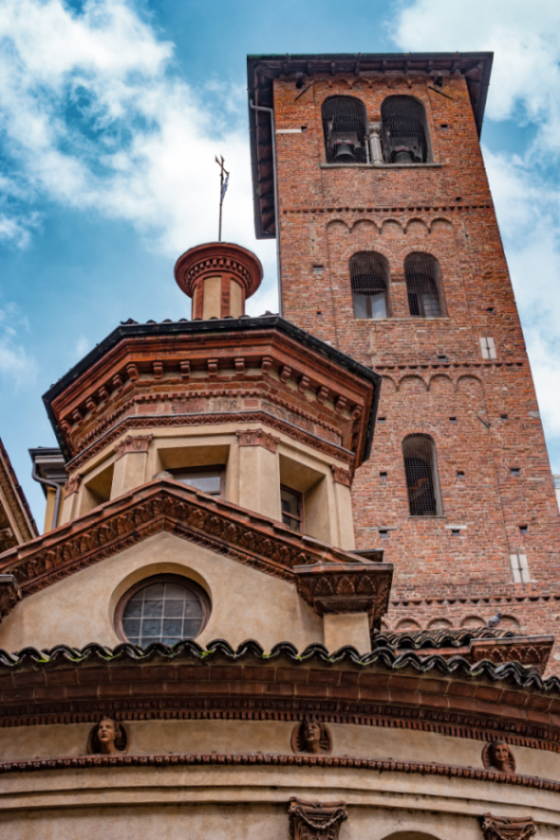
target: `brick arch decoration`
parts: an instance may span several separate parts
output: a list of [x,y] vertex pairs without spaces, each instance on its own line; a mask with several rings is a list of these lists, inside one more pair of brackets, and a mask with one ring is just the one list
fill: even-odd
[[380,230],[377,224],[373,220],[367,219],[359,219],[350,226],[349,231],[352,233],[359,233],[363,230],[367,233],[372,233],[379,234]]
[[428,391],[428,386],[424,379],[417,375],[405,375],[399,380],[398,387],[398,392],[411,393],[424,393]]
[[453,627],[452,622],[448,619],[441,617],[437,617],[429,621],[426,629],[431,630],[450,629]]
[[422,629],[420,624],[416,620],[408,618],[403,618],[398,621],[394,628],[396,632],[419,631]]
[[430,231],[429,225],[423,219],[414,217],[405,223],[404,229],[407,236],[409,235],[413,236],[417,235],[423,238],[424,237],[429,235]]
[[480,616],[471,614],[462,618],[460,626],[463,628],[472,628],[483,627],[486,623],[484,619]]
[[453,232],[453,226],[452,222],[448,219],[443,217],[435,217],[430,223],[430,234],[440,235],[438,234],[447,235],[451,235]]
[[431,393],[438,397],[445,397],[446,399],[453,398],[455,390],[455,385],[451,377],[446,374],[435,374],[429,378],[428,388]]
[[392,218],[383,221],[381,228],[381,234],[385,237],[398,237],[402,236],[405,232],[404,227],[402,222],[396,219]]

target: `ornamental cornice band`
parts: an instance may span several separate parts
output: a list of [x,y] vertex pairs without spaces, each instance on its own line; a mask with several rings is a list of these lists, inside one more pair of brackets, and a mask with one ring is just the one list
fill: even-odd
[[362,563],[317,564],[294,567],[299,595],[321,615],[328,613],[347,613],[364,612],[368,613],[372,626],[387,612],[393,569],[390,564],[362,561]]

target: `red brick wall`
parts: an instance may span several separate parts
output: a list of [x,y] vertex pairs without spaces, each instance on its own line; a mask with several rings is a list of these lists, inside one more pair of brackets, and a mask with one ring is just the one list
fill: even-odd
[[[524,343],[479,146],[467,88],[462,77],[451,78],[438,93],[424,79],[356,81],[335,77],[316,81],[302,95],[291,80],[275,82],[282,297],[283,316],[382,373],[384,380],[373,456],[357,473],[353,491],[356,530],[359,548],[382,547],[396,572],[389,626],[415,619],[422,628],[445,619],[456,626],[501,612],[530,632],[555,632],[560,611],[558,511]],[[320,107],[326,96],[355,95],[365,103],[369,121],[379,121],[382,99],[393,94],[415,95],[425,107],[434,165],[411,168],[326,167]],[[443,510],[441,517],[409,517],[402,453],[402,438],[413,433],[429,434],[435,442]],[[390,262],[390,318],[380,321],[354,319],[349,278],[349,257],[361,250],[378,251]],[[433,254],[440,263],[445,316],[435,319],[412,318],[408,312],[403,260],[413,250]],[[526,553],[533,583],[513,584],[509,554]],[[492,336],[498,352],[495,362],[482,360],[479,337]],[[453,536],[448,525],[466,526]],[[301,133],[281,133],[282,129],[303,128]],[[379,527],[389,528],[387,538],[379,535]]]

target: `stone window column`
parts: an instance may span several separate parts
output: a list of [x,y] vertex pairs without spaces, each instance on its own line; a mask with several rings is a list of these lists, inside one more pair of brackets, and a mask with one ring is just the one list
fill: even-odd
[[148,452],[153,435],[139,435],[135,436],[129,435],[119,442],[116,449],[116,457],[111,492],[111,498],[117,497],[128,491],[145,483]]
[[237,435],[239,450],[239,456],[238,495],[237,502],[240,506],[277,520],[281,520],[280,483],[280,472],[276,438],[259,429],[238,430]]
[[383,164],[383,155],[381,139],[381,122],[373,122],[369,124],[370,161],[374,164]]

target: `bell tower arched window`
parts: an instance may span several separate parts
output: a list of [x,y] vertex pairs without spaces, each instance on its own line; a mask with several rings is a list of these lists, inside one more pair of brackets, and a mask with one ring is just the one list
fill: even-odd
[[387,260],[382,255],[375,252],[358,252],[350,259],[350,272],[354,314],[356,318],[382,319],[388,317],[388,282],[389,274]]
[[367,163],[366,138],[366,128],[367,124],[365,107],[359,99],[349,96],[333,96],[325,100],[322,107],[322,113],[326,152],[326,159],[328,163]]
[[440,292],[440,273],[438,261],[430,254],[419,252],[415,252],[408,255],[405,260],[405,272],[409,309],[411,316],[428,318],[442,316],[442,311]]
[[403,454],[406,477],[410,516],[427,516],[440,514],[442,509],[437,474],[434,442],[430,436],[421,434],[407,436],[403,442]]
[[419,101],[412,97],[399,95],[395,95],[385,99],[381,107],[382,123],[382,135],[383,155],[385,163],[422,163],[429,161],[429,155],[424,107]]

